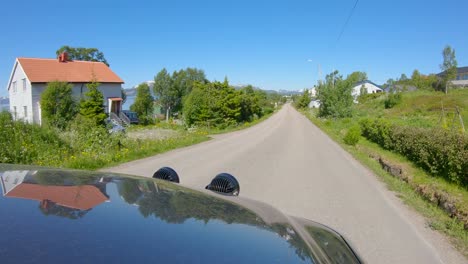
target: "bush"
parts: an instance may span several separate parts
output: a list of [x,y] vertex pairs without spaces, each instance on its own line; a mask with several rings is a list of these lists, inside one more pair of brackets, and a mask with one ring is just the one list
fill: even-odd
[[464,135],[436,128],[428,129],[429,128],[406,127],[392,125],[384,120],[379,119],[371,120],[367,119],[361,121],[361,125],[363,136],[385,148],[401,154],[419,166],[435,176],[442,177],[450,181],[463,186],[468,186],[468,137]]
[[359,142],[361,135],[361,130],[359,126],[355,125],[356,126],[353,126],[349,129],[344,137],[344,142],[348,145],[354,146]]
[[264,107],[263,109],[263,113],[264,115],[268,115],[274,112],[274,109],[271,107]]
[[29,124],[22,121],[14,121],[9,113],[3,111],[0,115],[0,163],[28,164],[58,166],[62,161],[63,157],[67,155],[70,149],[60,138],[57,132],[53,129],[45,127],[41,127],[35,124]]
[[401,93],[390,93],[385,100],[384,103],[385,108],[388,109],[392,108],[397,105],[402,101],[402,97]]

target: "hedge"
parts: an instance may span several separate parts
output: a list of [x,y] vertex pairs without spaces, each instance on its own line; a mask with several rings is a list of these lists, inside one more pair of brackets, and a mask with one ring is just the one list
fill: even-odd
[[371,141],[376,143],[384,148],[401,154],[436,177],[442,177],[450,181],[466,187],[468,184],[468,137],[459,133],[449,131],[437,128],[425,128],[398,126],[381,119],[363,119],[360,123],[363,136]]

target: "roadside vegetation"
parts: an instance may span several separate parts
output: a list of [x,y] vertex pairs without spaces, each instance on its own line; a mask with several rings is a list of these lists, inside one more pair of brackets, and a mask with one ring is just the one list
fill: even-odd
[[[410,79],[403,75],[398,80],[389,80],[385,86],[389,88],[387,93],[363,94],[353,100],[351,93],[353,84],[364,78],[366,74],[357,72],[344,79],[335,72],[327,75],[326,80],[317,84],[317,98],[321,103],[319,109],[311,109],[295,104],[307,117],[356,158],[376,173],[400,198],[427,218],[429,226],[446,234],[464,255],[468,257],[468,137],[465,126],[468,122],[468,90],[451,87],[449,80],[454,78],[439,77],[434,75],[425,76],[415,70]],[[450,47],[446,47],[443,53],[444,61],[440,68],[453,76],[453,67],[456,67],[454,52]],[[305,99],[295,98],[297,102]]]

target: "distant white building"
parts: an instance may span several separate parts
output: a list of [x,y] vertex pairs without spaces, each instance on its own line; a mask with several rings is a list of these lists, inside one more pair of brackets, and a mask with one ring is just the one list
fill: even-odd
[[107,113],[113,112],[119,114],[122,108],[121,88],[124,81],[112,71],[108,66],[101,62],[77,61],[69,61],[65,52],[56,59],[22,58],[16,58],[7,87],[9,93],[10,107],[10,111],[14,118],[23,120],[27,122],[41,124],[41,113],[40,98],[46,87],[49,82],[58,81],[67,82],[73,85],[72,95],[78,100],[87,92],[86,84],[91,82],[93,79],[100,83],[99,90],[103,93],[104,97],[103,105],[104,105]]
[[319,108],[320,106],[320,100],[312,100],[309,104],[309,108]]
[[364,88],[367,92],[367,94],[375,93],[379,93],[383,91],[382,87],[368,80],[365,80],[354,85],[352,92],[355,102],[357,102],[357,98],[360,94],[361,96],[361,92]]

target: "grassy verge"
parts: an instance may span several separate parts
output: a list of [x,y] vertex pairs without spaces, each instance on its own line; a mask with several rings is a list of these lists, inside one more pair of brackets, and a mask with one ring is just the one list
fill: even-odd
[[[453,245],[464,255],[468,257],[468,231],[464,228],[464,224],[451,216],[437,205],[431,202],[431,198],[420,194],[416,189],[422,187],[436,190],[449,196],[457,203],[461,210],[468,210],[468,191],[454,184],[449,183],[441,179],[429,176],[426,172],[415,166],[405,158],[394,153],[384,150],[377,145],[361,137],[359,143],[355,146],[349,146],[344,143],[343,138],[347,131],[356,121],[352,119],[332,120],[323,120],[315,117],[315,112],[305,111],[304,113],[309,119],[326,133],[359,161],[370,169],[386,184],[389,189],[393,191],[408,205],[427,218],[428,226],[443,233],[448,236]],[[405,173],[409,178],[406,182],[398,178],[393,176],[383,169],[380,163],[370,156],[377,155],[402,168]]]
[[134,140],[126,139],[122,140],[121,145],[118,145],[113,149],[103,152],[83,152],[70,156],[63,162],[62,167],[68,168],[93,170],[105,167],[108,167],[135,160],[147,157],[166,152],[171,150],[196,144],[209,140],[209,137],[203,134],[196,133],[184,133],[183,135],[168,139],[154,140]]

